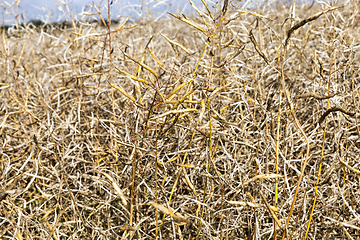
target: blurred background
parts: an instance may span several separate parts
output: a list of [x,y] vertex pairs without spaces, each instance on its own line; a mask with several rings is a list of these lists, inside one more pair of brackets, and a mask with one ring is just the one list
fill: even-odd
[[[26,0],[8,1],[0,0],[3,9],[2,14],[2,24],[10,25],[15,23],[15,16],[20,23],[27,22],[34,20],[40,20],[46,23],[55,22],[59,22],[73,18],[76,20],[83,17],[88,16],[91,18],[99,18],[95,15],[91,16],[90,13],[96,12],[94,4],[100,9],[104,18],[107,19],[108,0],[96,0],[93,1],[89,0],[36,0]],[[192,8],[188,0],[113,0],[111,6],[111,18],[115,20],[121,20],[121,18],[129,16],[135,20],[146,18],[150,16],[155,20],[163,17],[167,15],[167,12],[180,13],[189,13]],[[211,6],[218,4],[218,1],[212,1],[206,0],[207,4]],[[199,0],[193,0],[196,4],[200,5],[201,1]]]

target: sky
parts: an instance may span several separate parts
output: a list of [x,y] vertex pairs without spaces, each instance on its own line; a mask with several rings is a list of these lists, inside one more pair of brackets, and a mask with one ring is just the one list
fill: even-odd
[[[87,13],[96,12],[93,6],[93,2],[98,6],[100,5],[103,10],[103,16],[107,15],[107,8],[108,0],[99,0],[19,0],[18,8],[16,5],[10,7],[17,0],[0,0],[0,4],[4,6],[7,9],[6,14],[3,9],[2,15],[2,19],[5,19],[6,24],[14,24],[14,13],[17,13],[25,18],[18,17],[18,21],[23,22],[23,18],[27,22],[31,20],[41,20],[45,22],[57,22],[65,20],[64,18],[70,18],[70,12],[72,12],[76,19],[81,17],[80,12]],[[146,8],[157,16],[166,15],[166,11],[176,13],[177,9],[181,12],[185,12],[190,11],[191,7],[188,0],[113,0],[112,6],[111,4],[112,14],[111,18],[120,20],[121,16],[127,16],[131,15],[134,18],[145,16]],[[205,0],[210,4],[217,0]],[[200,0],[192,0],[196,3],[200,3]]]

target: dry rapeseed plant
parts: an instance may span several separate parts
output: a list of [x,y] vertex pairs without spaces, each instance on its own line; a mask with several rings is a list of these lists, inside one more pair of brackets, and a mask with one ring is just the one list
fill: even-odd
[[[0,239],[323,239],[360,239],[360,166],[358,158],[360,152],[359,97],[359,5],[354,1],[338,2],[334,5],[324,2],[315,2],[311,5],[266,2],[249,10],[246,4],[226,1],[212,10],[205,0],[200,3],[189,1],[195,12],[194,16],[171,13],[165,18],[154,21],[131,22],[129,18],[111,24],[100,15],[101,10],[94,5],[93,12],[86,13],[61,29],[55,24],[37,27],[31,24],[2,28],[0,101]],[[89,20],[88,16],[98,17],[101,27]]]

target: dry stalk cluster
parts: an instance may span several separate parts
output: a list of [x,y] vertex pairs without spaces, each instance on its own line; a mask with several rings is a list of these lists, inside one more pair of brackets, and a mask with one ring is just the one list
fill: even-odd
[[227,1],[211,10],[204,1],[197,5],[189,0],[196,14],[192,16],[171,13],[166,18],[139,24],[126,19],[114,24],[98,15],[101,9],[93,6],[92,16],[100,18],[101,27],[89,22],[86,14],[66,29],[50,25],[45,28],[17,25],[1,32],[0,85],[0,239],[312,239],[360,239],[360,190],[359,59],[360,38],[359,5],[353,0],[332,5],[322,2],[312,4],[266,3],[249,11],[245,5]]

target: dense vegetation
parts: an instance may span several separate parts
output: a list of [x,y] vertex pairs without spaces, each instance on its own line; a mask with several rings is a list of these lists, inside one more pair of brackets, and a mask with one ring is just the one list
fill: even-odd
[[359,7],[354,1],[335,3],[315,2],[310,5],[268,3],[249,9],[242,3],[226,2],[212,10],[205,4],[194,6],[196,15],[171,14],[155,21],[130,22],[127,18],[112,23],[98,14],[102,10],[94,7],[92,16],[102,24],[92,22],[87,15],[68,26],[24,24],[2,29],[0,91],[0,210],[0,239],[279,239],[360,239],[360,186],[359,63]]

